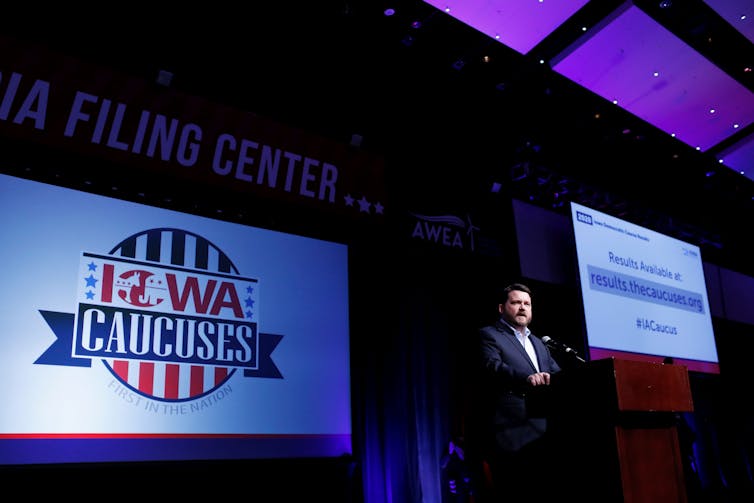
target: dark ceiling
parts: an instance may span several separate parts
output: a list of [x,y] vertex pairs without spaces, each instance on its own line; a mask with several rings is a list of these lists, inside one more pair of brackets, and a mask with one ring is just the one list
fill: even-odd
[[[568,205],[557,205],[571,199],[701,245],[704,257],[743,272],[749,269],[753,186],[751,181],[719,167],[713,157],[699,153],[540,65],[420,1],[399,0],[395,2],[368,1],[274,2],[264,6],[203,6],[204,11],[126,11],[93,18],[70,12],[47,16],[44,22],[6,24],[4,33],[49,45],[53,49],[154,80],[161,69],[172,73],[171,87],[348,143],[361,137],[360,147],[386,158],[388,189],[414,205],[453,200],[458,204],[487,193],[494,182],[500,183],[503,193],[565,213]],[[685,11],[667,22],[693,39],[720,27],[687,5],[701,5],[701,0],[687,0]],[[729,64],[737,47],[715,47],[724,64]],[[615,5],[611,0],[589,3],[594,15]],[[393,16],[383,15],[388,6],[396,9]],[[557,43],[557,34],[543,46]]]

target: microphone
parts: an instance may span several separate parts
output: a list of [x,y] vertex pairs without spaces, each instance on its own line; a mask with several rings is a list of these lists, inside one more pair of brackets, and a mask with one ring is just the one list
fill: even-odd
[[581,362],[585,362],[585,360],[580,357],[575,350],[564,344],[556,341],[548,336],[543,336],[541,339],[543,343],[552,348],[560,350],[566,353],[571,353],[575,358]]

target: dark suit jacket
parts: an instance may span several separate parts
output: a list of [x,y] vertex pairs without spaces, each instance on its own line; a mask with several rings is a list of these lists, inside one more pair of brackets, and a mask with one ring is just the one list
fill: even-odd
[[[481,393],[479,397],[482,416],[480,425],[484,430],[484,436],[490,441],[494,439],[495,446],[505,452],[514,452],[540,438],[546,431],[546,419],[542,417],[530,417],[527,411],[526,392],[532,388],[526,381],[527,376],[537,371],[510,327],[499,320],[495,325],[487,326],[480,329],[481,359]],[[561,370],[543,342],[532,334],[530,338],[536,353],[540,371],[553,374]]]

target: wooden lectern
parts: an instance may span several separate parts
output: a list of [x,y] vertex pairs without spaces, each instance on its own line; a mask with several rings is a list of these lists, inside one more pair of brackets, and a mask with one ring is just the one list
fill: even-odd
[[556,445],[556,465],[549,468],[565,494],[586,501],[634,503],[685,503],[687,499],[683,464],[677,429],[680,413],[694,411],[687,367],[677,365],[607,358],[588,362],[579,367],[566,369],[553,377],[552,383],[534,402],[547,417],[552,439]]

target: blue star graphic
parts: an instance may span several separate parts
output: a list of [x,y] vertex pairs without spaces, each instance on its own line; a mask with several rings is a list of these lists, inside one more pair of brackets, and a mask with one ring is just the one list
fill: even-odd
[[88,270],[91,271],[96,271],[97,267],[97,266],[94,262],[90,262],[88,265]]
[[92,287],[92,288],[96,287],[96,282],[98,281],[94,276],[90,274],[89,277],[85,278],[87,288],[88,287]]
[[359,212],[364,212],[369,213],[371,204],[368,201],[363,195],[361,199],[357,201],[360,207]]

